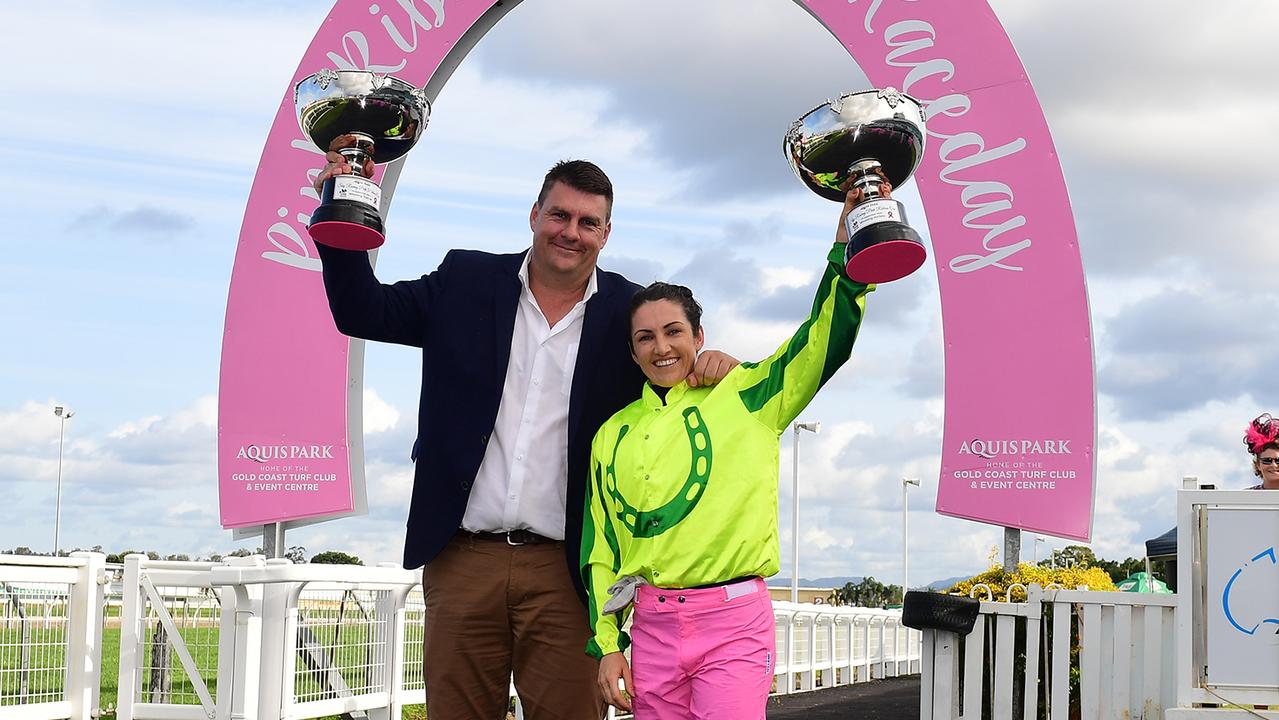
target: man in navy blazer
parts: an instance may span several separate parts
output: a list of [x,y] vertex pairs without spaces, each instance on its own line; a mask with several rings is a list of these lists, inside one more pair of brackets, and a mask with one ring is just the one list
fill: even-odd
[[[645,379],[629,355],[629,302],[640,286],[595,265],[611,231],[612,185],[593,163],[569,160],[553,166],[529,215],[533,245],[523,253],[501,255],[465,250],[450,250],[436,271],[419,279],[384,285],[375,278],[366,253],[319,246],[324,282],[337,329],[348,336],[421,347],[423,362],[414,484],[404,554],[407,569],[425,565],[423,584],[426,605],[424,665],[429,717],[490,719],[504,715],[511,674],[528,718],[600,718],[606,710],[596,684],[597,664],[583,652],[589,633],[578,566],[585,482],[592,436],[604,421],[638,396]],[[690,383],[716,381],[736,362],[714,351],[702,355]],[[351,169],[340,155],[331,151],[316,184]]]

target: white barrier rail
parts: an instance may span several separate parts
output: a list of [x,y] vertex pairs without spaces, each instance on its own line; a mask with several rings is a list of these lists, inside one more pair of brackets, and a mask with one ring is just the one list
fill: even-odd
[[1162,720],[1166,708],[1175,707],[1174,661],[1175,595],[1067,590],[1045,591],[1032,584],[1025,603],[983,602],[973,631],[962,638],[951,632],[924,631],[921,720],[1043,718],[1050,720],[1120,718]]
[[96,716],[99,697],[104,586],[106,582],[104,554],[79,552],[65,558],[0,555],[0,717],[9,720],[54,720],[64,718],[87,720]]
[[807,691],[919,672],[921,660],[921,632],[901,626],[901,611],[783,602],[773,602],[778,636],[777,642],[778,656],[774,673],[777,694]]
[[[104,587],[110,580],[102,554],[78,553],[72,558],[0,557],[0,720],[88,719],[99,716],[100,657],[104,625],[120,635],[117,711],[119,720],[290,720],[345,714],[377,720],[399,719],[405,705],[424,704],[421,573],[392,567],[301,565],[258,557],[229,559],[224,563],[157,561],[133,554],[114,575],[120,585],[120,602],[104,613]],[[900,626],[900,611],[774,602],[779,642],[774,671],[777,694],[807,691],[915,672],[921,667],[921,634]]]

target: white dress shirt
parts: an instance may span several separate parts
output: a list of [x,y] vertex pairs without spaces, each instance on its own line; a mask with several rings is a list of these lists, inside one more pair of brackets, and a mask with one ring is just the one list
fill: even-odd
[[567,469],[567,432],[569,403],[574,369],[581,338],[586,301],[597,291],[597,277],[593,271],[583,298],[552,328],[528,287],[529,252],[518,273],[522,287],[511,342],[511,351],[495,426],[470,493],[461,527],[471,532],[494,532],[523,529],[557,540],[564,540]]

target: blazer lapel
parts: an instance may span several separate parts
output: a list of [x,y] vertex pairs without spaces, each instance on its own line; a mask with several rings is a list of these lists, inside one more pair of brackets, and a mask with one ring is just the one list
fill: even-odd
[[523,261],[524,253],[512,256],[513,264],[508,263],[500,277],[494,279],[494,315],[495,348],[493,369],[494,379],[492,386],[499,402],[503,391],[510,356],[514,326],[522,288],[518,274],[519,268]]
[[598,359],[606,339],[608,327],[612,316],[609,297],[613,289],[602,273],[598,275],[599,283],[596,292],[586,304],[581,337],[574,369],[570,399],[568,422],[568,431],[569,443],[571,448],[580,423],[585,397],[590,380],[599,364]]

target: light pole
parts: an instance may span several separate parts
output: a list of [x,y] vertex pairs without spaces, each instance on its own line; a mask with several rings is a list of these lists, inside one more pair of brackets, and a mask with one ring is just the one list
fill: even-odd
[[54,407],[54,413],[60,420],[59,448],[55,508],[55,523],[54,556],[59,556],[60,534],[60,509],[61,481],[63,450],[63,444],[65,432],[65,422],[74,416],[74,412],[64,406],[58,406]]
[[798,603],[799,555],[799,439],[801,429],[817,434],[820,429],[820,421],[801,422],[797,421],[792,424],[793,432],[793,477],[792,500],[792,569],[791,602]]
[[905,592],[909,589],[908,580],[908,499],[907,490],[909,485],[919,486],[920,482],[918,478],[906,478],[901,478],[903,503],[902,508],[903,546],[903,576],[902,581],[903,602]]
[[1038,548],[1040,544],[1045,542],[1046,540],[1043,536],[1035,536],[1033,545],[1032,564],[1037,566],[1037,558]]

